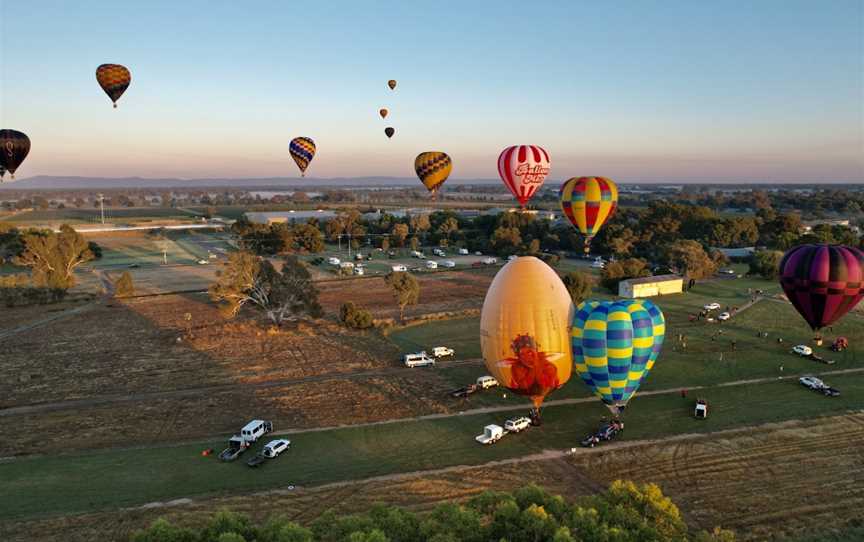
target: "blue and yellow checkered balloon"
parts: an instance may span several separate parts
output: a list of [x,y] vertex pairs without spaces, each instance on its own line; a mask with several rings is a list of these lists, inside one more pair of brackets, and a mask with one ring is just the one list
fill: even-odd
[[575,369],[585,383],[615,414],[619,413],[628,403],[652,368],[660,352],[665,333],[665,320],[661,310],[648,300],[619,300],[615,301],[587,301],[580,304],[574,314],[571,330],[571,345]]

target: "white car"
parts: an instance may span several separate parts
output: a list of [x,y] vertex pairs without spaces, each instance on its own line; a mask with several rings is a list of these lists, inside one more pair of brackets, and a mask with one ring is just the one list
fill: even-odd
[[403,359],[406,367],[433,366],[435,365],[435,360],[431,357],[424,351],[418,353],[406,354]]
[[446,253],[441,249],[440,249],[437,248],[432,251],[434,255],[442,257],[446,256]]
[[505,422],[504,427],[508,432],[517,433],[522,431],[530,426],[530,419],[524,416],[513,419],[509,419]]
[[449,268],[454,268],[456,265],[454,261],[450,260],[444,260],[439,263],[440,267]]
[[407,267],[402,264],[398,264],[396,265],[391,266],[391,270],[394,272],[407,272]]
[[438,265],[436,261],[430,260],[429,260],[425,262],[425,265],[426,269],[437,269]]
[[262,454],[266,457],[271,458],[275,458],[290,447],[291,443],[289,439],[277,439],[270,442],[266,444],[262,450]]
[[715,310],[719,310],[722,306],[718,303],[714,302],[713,303],[707,304],[703,306],[703,309],[707,311]]
[[797,345],[792,348],[792,352],[802,356],[809,356],[813,354],[813,351],[811,347],[804,345]]
[[439,358],[453,356],[455,355],[455,351],[452,348],[441,346],[437,347],[434,347],[432,353],[435,358]]
[[327,259],[328,263],[328,264],[338,266],[341,262],[342,261],[338,258],[334,257],[331,257]]
[[597,269],[605,269],[605,263],[601,261],[594,261],[591,265],[592,268]]
[[498,381],[494,377],[487,375],[476,378],[476,383],[479,388],[484,389],[495,387],[499,385]]
[[725,321],[731,318],[731,314],[728,312],[724,312],[717,316],[717,319],[721,321]]
[[462,248],[458,249],[458,254],[461,255],[468,255],[469,253],[469,251],[465,248]]
[[200,265],[205,265],[209,264],[209,261],[204,259],[201,259],[196,262]]
[[813,390],[820,390],[826,387],[823,381],[817,377],[811,376],[804,376],[799,378],[799,382],[806,387]]
[[365,269],[362,267],[359,266],[355,267],[353,271],[354,275],[363,276],[365,273]]

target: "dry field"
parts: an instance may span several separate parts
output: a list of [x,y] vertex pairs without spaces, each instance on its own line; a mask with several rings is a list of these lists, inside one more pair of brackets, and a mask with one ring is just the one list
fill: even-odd
[[[423,314],[479,308],[493,277],[487,273],[453,271],[417,276],[420,286],[420,301],[418,305],[406,308],[404,316],[409,317]],[[382,278],[372,278],[337,280],[319,283],[320,301],[325,310],[330,313],[338,313],[339,307],[346,301],[351,301],[371,311],[376,318],[398,318],[399,312],[391,291]]]
[[679,505],[691,526],[708,529],[718,525],[735,530],[742,540],[780,540],[812,532],[842,528],[859,517],[864,498],[864,414],[859,413],[801,422],[796,421],[698,436],[690,435],[652,443],[623,443],[592,451],[579,450],[575,456],[492,467],[459,468],[432,474],[402,475],[386,479],[272,493],[265,498],[258,495],[178,502],[173,506],[154,506],[117,512],[7,524],[7,540],[91,540],[97,538],[122,539],[161,516],[191,525],[223,506],[261,519],[278,513],[305,524],[329,509],[344,513],[366,510],[371,502],[385,502],[424,512],[440,502],[467,499],[487,489],[508,490],[534,481],[551,491],[572,498],[598,491],[617,478],[656,482]]

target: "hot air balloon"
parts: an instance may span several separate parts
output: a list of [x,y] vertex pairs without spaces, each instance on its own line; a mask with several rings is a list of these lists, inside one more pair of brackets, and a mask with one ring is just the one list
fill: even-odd
[[29,139],[24,133],[14,130],[8,129],[4,129],[0,131],[0,165],[10,173],[12,179],[15,179],[14,173],[29,153],[31,144]]
[[651,302],[643,299],[627,300],[612,301],[586,301],[577,306],[572,322],[571,343],[575,369],[585,383],[617,417],[624,409],[654,365],[660,352],[665,333],[665,320],[661,310]]
[[613,215],[617,207],[618,191],[616,184],[610,179],[603,177],[581,177],[568,179],[561,187],[559,191],[559,198],[562,211],[571,223],[586,237],[585,244],[585,253],[589,252],[591,241],[605,221]]
[[386,108],[382,108],[379,110],[379,114],[383,120],[384,119],[387,117],[387,116],[389,112]]
[[501,385],[518,394],[530,397],[534,405],[531,418],[539,424],[539,409],[545,397],[551,392],[565,384],[571,376],[572,363],[568,329],[573,306],[566,288],[555,271],[536,257],[519,257],[505,265],[496,275],[487,292],[482,308],[480,325],[481,348],[486,367]]
[[391,90],[394,90],[397,84],[396,80],[390,79],[387,84]]
[[316,146],[313,140],[307,137],[297,137],[291,140],[289,147],[289,152],[301,171],[301,176],[305,178],[305,172],[313,158],[316,151]]
[[0,181],[1,183],[4,179],[5,173],[6,172],[5,167],[4,168],[1,164],[0,167]]
[[430,191],[434,200],[438,190],[448,178],[452,168],[452,160],[445,152],[429,151],[418,154],[414,163],[415,170],[418,177],[426,188]]
[[498,168],[499,174],[504,183],[519,202],[523,208],[536,191],[540,188],[550,170],[550,159],[548,153],[539,146],[531,145],[520,145],[506,148],[500,155],[498,161]]
[[118,64],[102,64],[97,68],[96,73],[97,82],[112,101],[115,109],[117,106],[116,102],[123,94],[129,86],[131,82],[131,74],[127,68]]
[[864,295],[864,251],[857,248],[838,245],[802,245],[793,248],[785,253],[779,265],[780,283],[788,299],[816,334],[816,343],[821,343],[820,329],[834,323],[857,305]]
[[395,129],[391,127],[386,127],[384,131],[386,136],[391,139],[395,132]]

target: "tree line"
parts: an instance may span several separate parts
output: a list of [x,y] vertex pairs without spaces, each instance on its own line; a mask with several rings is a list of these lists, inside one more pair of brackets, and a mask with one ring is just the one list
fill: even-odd
[[654,484],[638,484],[627,481],[616,481],[604,492],[570,502],[533,485],[511,492],[484,492],[462,505],[451,502],[439,505],[429,513],[418,514],[396,506],[376,505],[366,512],[342,516],[328,510],[306,528],[281,516],[258,525],[247,516],[227,511],[218,512],[204,524],[197,527],[184,527],[160,518],[148,528],[133,535],[132,542],[488,542],[503,541],[518,542],[735,542],[733,531],[716,528],[709,532],[689,528],[677,506]]

